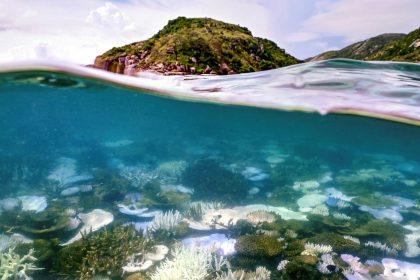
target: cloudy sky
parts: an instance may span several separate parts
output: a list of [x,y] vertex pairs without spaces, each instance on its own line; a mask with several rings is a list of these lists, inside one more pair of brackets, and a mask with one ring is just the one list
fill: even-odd
[[57,59],[85,64],[92,63],[95,56],[113,47],[149,38],[166,24],[168,20],[178,16],[195,17],[209,17],[248,27],[255,36],[264,37],[272,40],[291,54],[302,59],[327,50],[340,48],[352,43],[383,33],[397,32],[406,33],[420,26],[420,0],[193,0],[65,0],[0,0],[0,62],[30,59]]

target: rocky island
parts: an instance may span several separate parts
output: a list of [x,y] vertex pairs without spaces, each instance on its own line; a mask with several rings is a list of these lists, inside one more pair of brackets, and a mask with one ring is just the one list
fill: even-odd
[[193,18],[180,17],[169,21],[167,25],[150,39],[133,43],[120,47],[115,47],[96,57],[94,67],[117,73],[130,75],[142,71],[151,71],[168,75],[187,74],[233,74],[267,70],[299,63],[299,60],[287,53],[270,40],[256,37],[245,27],[207,18]]

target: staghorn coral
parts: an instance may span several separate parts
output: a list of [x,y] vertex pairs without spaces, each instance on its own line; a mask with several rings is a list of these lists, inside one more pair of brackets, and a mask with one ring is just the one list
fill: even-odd
[[172,258],[166,260],[159,265],[154,273],[150,274],[151,280],[177,280],[181,279],[192,280],[203,280],[210,275],[210,271],[212,267],[212,256],[209,251],[194,247],[189,248],[181,246],[176,246],[172,252]]
[[150,226],[148,228],[152,231],[164,230],[165,231],[171,232],[175,231],[176,227],[182,222],[182,216],[180,212],[176,210],[175,211],[171,210],[166,212],[157,214],[152,221]]
[[284,260],[280,261],[280,262],[277,267],[277,270],[281,271],[281,270],[285,269],[287,265],[289,262],[288,260]]
[[390,247],[387,245],[377,241],[378,242],[369,241],[364,243],[364,246],[369,247],[371,247],[379,250],[389,255],[397,255],[399,251],[394,248]]
[[333,213],[333,217],[336,219],[341,220],[351,220],[351,216],[350,218],[348,215],[341,213],[336,212],[338,213]]
[[35,266],[34,263],[37,259],[33,256],[35,251],[31,248],[28,253],[22,257],[14,251],[16,248],[9,248],[7,252],[0,253],[0,276],[2,280],[13,279],[24,279],[26,280],[33,279],[27,275],[35,271],[43,269]]
[[360,244],[360,240],[357,238],[347,235],[346,235],[342,237],[345,238],[343,239],[349,240],[355,243]]
[[137,253],[142,252],[147,250],[149,246],[149,241],[143,235],[138,233],[133,227],[117,227],[110,230],[103,230],[92,233],[88,235],[83,235],[82,239],[75,242],[65,247],[58,252],[57,259],[54,269],[57,274],[70,277],[76,277],[81,280],[90,279],[95,275],[107,275],[111,277],[120,276],[123,272],[122,268],[130,256]]
[[320,244],[316,244],[309,242],[305,244],[305,250],[300,254],[305,255],[316,256],[320,254],[326,254],[332,252],[332,247],[329,245]]
[[216,279],[217,280],[269,280],[271,275],[271,272],[266,268],[262,266],[258,266],[255,271],[245,272],[244,270],[240,270],[232,271],[230,267],[229,266],[227,271],[220,274]]
[[205,201],[195,201],[197,202],[192,202],[187,204],[185,208],[186,208],[184,212],[186,217],[193,220],[200,221],[205,213],[210,210],[216,210],[221,209],[225,206],[223,203],[214,201],[207,202]]
[[125,166],[120,169],[120,176],[130,182],[132,186],[137,188],[141,188],[151,181],[157,178],[157,174],[155,172],[151,171],[150,171],[148,167],[144,165],[139,165],[135,166]]

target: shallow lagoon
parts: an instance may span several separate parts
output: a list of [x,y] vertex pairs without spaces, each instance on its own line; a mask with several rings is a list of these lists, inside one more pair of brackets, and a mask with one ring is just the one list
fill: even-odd
[[32,253],[35,258],[21,262],[34,265],[26,268],[28,274],[38,279],[190,279],[239,279],[418,279],[420,256],[420,130],[418,126],[353,115],[294,112],[250,107],[184,101],[161,97],[93,80],[56,72],[27,71],[3,74],[0,78],[0,232],[0,249],[10,262],[18,263],[19,257]]

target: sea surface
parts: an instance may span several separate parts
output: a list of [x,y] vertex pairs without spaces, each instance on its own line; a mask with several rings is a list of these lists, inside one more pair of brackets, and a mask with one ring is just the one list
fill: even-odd
[[[350,60],[328,60],[255,73],[227,76],[188,76],[166,77],[143,73],[138,77],[122,76],[84,67],[59,63],[48,64],[33,62],[0,66],[0,251],[1,255],[0,278],[7,279],[176,279],[420,279],[420,65],[407,63],[365,62]],[[14,272],[5,264],[14,264]]]

